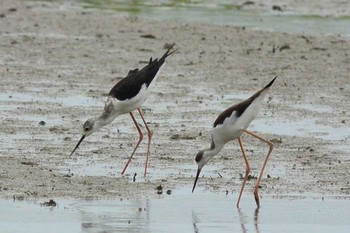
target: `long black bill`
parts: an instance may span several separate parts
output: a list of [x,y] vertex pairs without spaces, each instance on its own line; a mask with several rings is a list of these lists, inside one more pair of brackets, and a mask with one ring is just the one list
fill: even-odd
[[82,141],[84,140],[85,136],[86,135],[83,135],[73,150],[70,155],[71,157],[73,154],[79,146]]
[[193,186],[192,193],[193,193],[196,186],[196,184],[198,180],[201,170],[202,169],[198,167],[196,178]]

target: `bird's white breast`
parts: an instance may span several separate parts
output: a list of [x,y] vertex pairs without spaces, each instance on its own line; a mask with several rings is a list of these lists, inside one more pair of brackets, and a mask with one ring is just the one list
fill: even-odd
[[107,97],[112,99],[113,106],[115,114],[119,115],[123,114],[128,113],[140,107],[147,98],[149,93],[149,91],[146,85],[147,84],[143,84],[138,94],[132,98],[130,99],[126,99],[121,101],[117,99],[112,97]]
[[[160,68],[152,81],[148,86],[145,84],[142,85],[140,90],[138,94],[132,98],[130,99],[126,99],[121,101],[115,98],[112,98],[113,105],[114,107],[114,111],[116,115],[120,115],[123,114],[128,113],[136,109],[141,107],[141,106],[145,101],[149,95],[150,91],[158,76],[162,68],[165,65],[165,61],[163,65]],[[110,98],[112,97],[107,97]]]

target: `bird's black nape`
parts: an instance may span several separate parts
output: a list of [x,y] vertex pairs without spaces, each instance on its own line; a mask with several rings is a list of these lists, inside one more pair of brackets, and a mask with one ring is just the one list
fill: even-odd
[[72,156],[73,154],[79,146],[86,136],[84,135],[83,135],[73,150],[69,156]]

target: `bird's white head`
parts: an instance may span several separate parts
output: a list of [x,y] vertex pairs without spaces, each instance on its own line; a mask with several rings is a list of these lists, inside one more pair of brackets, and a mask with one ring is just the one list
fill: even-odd
[[198,166],[197,171],[196,177],[195,180],[192,191],[193,193],[195,188],[199,177],[200,173],[202,169],[208,161],[216,155],[219,151],[214,147],[209,148],[211,149],[204,150],[200,150],[197,154],[195,158],[195,160]]
[[83,128],[82,135],[86,135],[84,136],[86,137],[90,135],[94,132],[99,128],[96,123],[97,123],[96,120],[91,118],[92,119],[88,119],[83,125]]
[[202,169],[205,165],[213,156],[211,156],[212,154],[210,150],[200,150],[195,157],[195,160],[198,166],[198,169]]
[[83,124],[82,135],[81,139],[79,141],[71,153],[70,156],[74,155],[73,154],[79,146],[84,139],[88,136],[92,134],[92,133],[96,131],[104,125],[100,118],[94,119],[90,118],[92,119],[89,119]]
[[198,166],[196,178],[193,186],[192,193],[194,190],[199,177],[201,171],[207,162],[220,152],[224,145],[224,143],[217,142],[215,143],[212,137],[212,142],[210,148],[204,150],[200,150],[195,157],[195,160]]

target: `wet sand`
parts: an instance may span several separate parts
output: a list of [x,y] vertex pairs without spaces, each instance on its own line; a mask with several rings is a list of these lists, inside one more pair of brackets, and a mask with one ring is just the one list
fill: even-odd
[[[198,150],[209,146],[211,125],[221,111],[233,104],[249,96],[278,76],[258,117],[249,128],[276,144],[263,178],[260,194],[278,196],[307,196],[312,195],[348,197],[350,192],[349,126],[350,118],[349,100],[350,96],[350,41],[348,37],[336,36],[316,36],[247,30],[242,27],[203,25],[205,24],[154,21],[108,13],[90,11],[75,7],[46,2],[2,1],[0,8],[0,79],[1,112],[0,149],[0,198],[43,198],[72,197],[89,199],[153,197],[157,195],[155,189],[160,183],[166,191],[186,187],[191,188],[196,170],[194,157]],[[163,54],[165,45],[175,43],[179,51],[170,57],[143,108],[147,120],[154,133],[150,160],[149,175],[146,179],[142,177],[146,147],[146,139],[142,144],[125,176],[119,175],[137,140],[138,135],[128,115],[121,116],[112,123],[87,138],[71,158],[69,154],[79,139],[83,122],[88,118],[99,115],[103,108],[103,102],[111,87],[132,69],[144,66],[151,56],[155,58]],[[244,173],[244,162],[237,142],[232,142],[202,170],[204,177],[199,180],[198,186],[216,192],[238,192],[241,185],[240,174]],[[248,136],[243,136],[243,141],[252,165],[252,175],[257,176],[268,147]],[[246,195],[251,195],[256,180],[252,179],[247,184]],[[132,181],[136,172],[136,182]]]

